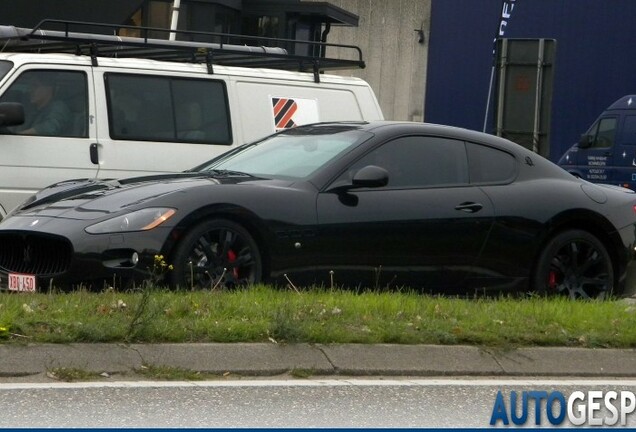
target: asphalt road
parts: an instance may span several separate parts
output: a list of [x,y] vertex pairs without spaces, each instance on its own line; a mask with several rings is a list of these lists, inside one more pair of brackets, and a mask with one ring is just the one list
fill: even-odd
[[[121,382],[22,384],[0,383],[0,406],[5,407],[0,416],[0,427],[242,427],[246,428],[259,427],[489,427],[499,390],[508,399],[511,392],[559,391],[568,397],[575,391],[621,391],[636,392],[636,380],[614,379],[592,380],[573,380],[565,378],[537,379],[494,379],[472,378],[434,379],[385,377],[381,379],[340,378],[336,379],[272,380],[224,380],[197,382]],[[535,426],[535,402],[530,402],[524,425]],[[606,421],[612,415],[605,409],[600,409],[592,414],[596,421]],[[540,426],[549,426],[544,400],[541,406]],[[630,412],[625,414],[626,426],[636,426],[636,415]],[[565,417],[563,426],[572,426]]]

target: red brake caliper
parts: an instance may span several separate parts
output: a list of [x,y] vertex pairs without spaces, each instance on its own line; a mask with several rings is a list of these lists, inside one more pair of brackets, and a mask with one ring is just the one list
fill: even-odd
[[557,282],[556,279],[556,273],[555,271],[551,271],[549,272],[548,281],[548,287],[553,290],[556,289]]
[[[231,263],[232,263],[236,261],[237,257],[236,253],[232,250],[230,249],[228,252],[228,262]],[[238,279],[238,268],[236,267],[234,267],[232,271],[234,278]]]

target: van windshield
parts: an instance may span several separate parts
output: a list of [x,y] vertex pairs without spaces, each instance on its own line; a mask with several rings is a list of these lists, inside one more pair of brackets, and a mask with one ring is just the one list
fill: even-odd
[[4,60],[0,60],[0,81],[13,67],[13,63],[9,61]]
[[240,147],[223,155],[207,164],[199,167],[194,170],[203,171],[231,171],[240,172],[259,177],[272,178],[298,179],[307,177],[336,158],[352,149],[372,136],[370,133],[352,128],[339,128],[335,130],[331,128],[305,128],[301,127],[271,136],[261,141]]

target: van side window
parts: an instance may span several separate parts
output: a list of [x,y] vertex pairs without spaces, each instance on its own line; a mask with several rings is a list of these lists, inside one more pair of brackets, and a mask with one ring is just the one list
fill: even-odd
[[13,65],[13,62],[5,60],[0,60],[0,79],[2,79],[6,74],[8,72],[12,69]]
[[636,145],[636,116],[629,115],[624,118],[622,132],[622,136],[621,143],[628,145]]
[[105,74],[106,81],[111,138],[125,140],[166,141],[211,144],[232,144],[232,139],[226,89],[223,81],[204,79],[190,79],[128,74]]
[[5,133],[36,136],[82,137],[88,137],[88,116],[87,79],[85,73],[74,71],[48,70],[28,70],[20,75],[0,98],[0,102],[17,102],[23,104],[25,115],[25,122],[21,125],[6,128]]
[[600,119],[595,125],[593,125],[588,134],[592,137],[592,143],[591,148],[606,148],[614,146],[617,122],[617,118],[613,117]]

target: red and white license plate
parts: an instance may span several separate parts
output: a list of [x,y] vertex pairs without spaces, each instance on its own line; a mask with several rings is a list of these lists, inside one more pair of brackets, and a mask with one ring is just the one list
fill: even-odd
[[10,291],[29,292],[36,292],[36,279],[35,275],[10,273],[8,275],[8,288]]

